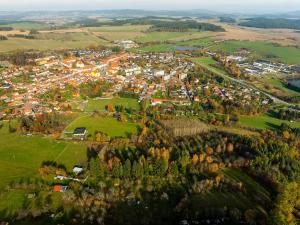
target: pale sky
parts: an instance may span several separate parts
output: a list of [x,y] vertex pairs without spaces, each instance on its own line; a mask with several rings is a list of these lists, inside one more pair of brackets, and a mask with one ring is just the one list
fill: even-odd
[[300,10],[300,0],[0,0],[0,11],[7,10],[90,10],[113,9],[131,9],[164,10],[168,9],[172,10],[189,9],[207,9],[217,11],[236,11],[241,10],[244,12],[257,10],[261,12],[280,11],[291,11]]

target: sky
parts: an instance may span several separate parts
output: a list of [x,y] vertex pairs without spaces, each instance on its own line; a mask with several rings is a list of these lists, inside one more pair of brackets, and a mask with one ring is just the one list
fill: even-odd
[[91,10],[100,9],[98,10],[107,9],[133,9],[162,10],[200,9],[204,9],[216,11],[232,11],[236,12],[240,11],[242,12],[257,11],[262,12],[291,11],[300,10],[300,0],[0,0],[0,11],[9,10]]

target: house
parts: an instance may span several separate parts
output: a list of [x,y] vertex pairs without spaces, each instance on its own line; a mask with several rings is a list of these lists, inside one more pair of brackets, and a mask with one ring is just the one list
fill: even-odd
[[84,169],[80,166],[74,166],[73,171],[72,169],[73,173],[75,173],[77,175],[83,172]]
[[76,139],[84,140],[86,137],[87,133],[87,129],[84,127],[79,127],[75,129],[73,133],[73,137]]
[[163,70],[154,70],[153,73],[154,76],[157,77],[161,77],[165,75],[165,71]]
[[124,40],[120,42],[120,45],[125,49],[135,48],[139,46],[133,41],[131,40]]
[[68,186],[56,185],[53,186],[53,191],[56,192],[65,192],[67,190]]

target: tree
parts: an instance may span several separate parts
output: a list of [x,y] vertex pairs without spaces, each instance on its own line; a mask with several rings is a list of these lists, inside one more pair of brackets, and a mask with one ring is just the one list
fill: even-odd
[[234,149],[234,147],[232,143],[228,143],[226,147],[226,149],[228,153],[232,153]]
[[143,99],[140,104],[141,104],[141,107],[142,111],[147,111],[148,107],[150,106],[150,102],[149,99]]
[[108,104],[107,106],[106,104],[106,110],[109,112],[114,112],[114,106],[112,104]]
[[172,161],[174,162],[171,162],[169,169],[170,174],[176,177],[177,175],[178,177],[179,169],[178,171],[178,166],[176,161]]
[[192,163],[195,165],[198,163],[199,159],[197,155],[198,154],[194,154],[192,159]]
[[123,174],[125,178],[130,178],[131,174],[131,163],[129,159],[128,158],[125,162],[125,164],[123,168]]
[[294,214],[295,208],[300,207],[300,185],[296,182],[291,182],[282,187],[280,192],[277,198],[276,203],[275,209],[272,212],[272,221],[274,225],[297,225],[297,219],[296,219]]
[[134,162],[132,168],[132,175],[137,179],[141,178],[143,175],[143,168],[141,164],[135,161]]

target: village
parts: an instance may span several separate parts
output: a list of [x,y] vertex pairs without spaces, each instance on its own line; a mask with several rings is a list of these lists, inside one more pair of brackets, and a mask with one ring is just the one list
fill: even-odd
[[[71,107],[64,107],[71,103],[73,98],[79,97],[79,93],[76,88],[82,84],[89,82],[101,81],[110,84],[108,89],[104,91],[100,97],[107,98],[112,98],[116,93],[123,92],[131,93],[137,96],[140,102],[146,99],[150,101],[152,106],[162,105],[164,103],[170,103],[180,105],[189,105],[193,102],[199,102],[203,93],[209,93],[218,97],[232,101],[238,100],[240,102],[246,104],[258,99],[258,104],[265,105],[271,102],[269,98],[263,97],[259,91],[251,90],[251,88],[246,89],[237,84],[231,83],[225,87],[212,82],[202,82],[200,78],[194,79],[188,86],[186,82],[188,77],[189,71],[195,68],[195,63],[184,58],[178,57],[173,53],[132,53],[124,52],[117,54],[109,50],[95,51],[79,50],[68,51],[68,58],[58,54],[34,60],[34,66],[28,67],[21,67],[13,66],[6,68],[2,71],[1,84],[0,108],[1,118],[12,118],[26,116],[34,116],[39,114],[55,112],[62,112]],[[40,97],[55,89],[64,90],[68,86],[72,86],[72,92],[70,97],[64,102]]]

